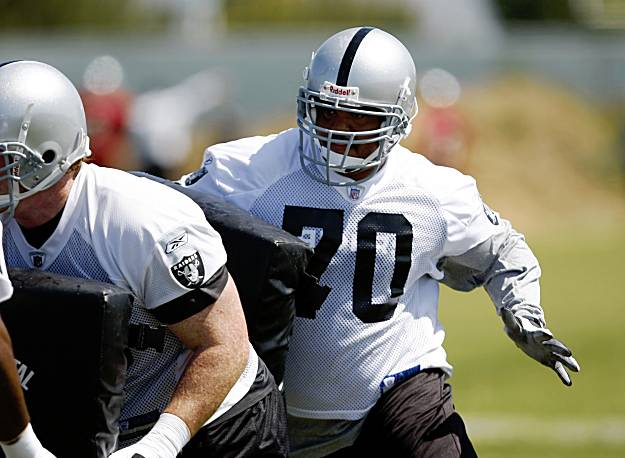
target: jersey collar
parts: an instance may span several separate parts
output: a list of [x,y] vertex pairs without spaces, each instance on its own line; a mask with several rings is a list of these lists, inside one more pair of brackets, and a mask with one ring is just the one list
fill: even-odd
[[60,252],[67,243],[72,234],[75,225],[73,223],[78,215],[77,206],[77,200],[82,190],[87,172],[85,169],[88,165],[82,164],[81,169],[77,175],[72,186],[64,209],[55,229],[41,247],[37,248],[30,245],[26,240],[22,231],[13,217],[7,225],[7,229],[11,232],[14,241],[18,250],[23,258],[31,268],[35,268],[43,270],[47,270],[56,259]]
[[337,173],[331,170],[330,175],[331,179],[336,180],[348,181],[350,183],[344,186],[334,186],[333,188],[346,200],[353,203],[361,202],[371,191],[377,189],[384,180],[388,167],[389,155],[386,159],[386,163],[370,178],[363,182],[358,183],[343,175]]

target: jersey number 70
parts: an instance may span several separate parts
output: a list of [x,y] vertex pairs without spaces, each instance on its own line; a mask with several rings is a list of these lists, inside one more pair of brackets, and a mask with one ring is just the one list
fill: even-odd
[[[391,318],[397,305],[399,298],[403,293],[411,265],[413,232],[411,223],[401,214],[370,212],[359,221],[357,232],[357,248],[353,282],[353,312],[364,324],[385,321]],[[318,279],[324,273],[342,242],[344,211],[339,209],[324,209],[294,206],[284,206],[283,229],[296,236],[300,236],[304,227],[322,228],[323,232],[307,268],[308,273]],[[377,304],[373,303],[372,296],[376,255],[376,233],[390,233],[396,236],[394,270],[390,285],[390,296],[385,303]],[[331,288],[323,285],[323,294],[311,294],[306,301],[298,300],[296,315],[300,317],[314,319],[317,311],[321,307]]]

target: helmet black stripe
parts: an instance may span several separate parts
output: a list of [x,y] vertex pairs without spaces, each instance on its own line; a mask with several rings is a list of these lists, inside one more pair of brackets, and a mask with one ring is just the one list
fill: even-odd
[[346,50],[341,62],[337,78],[336,84],[340,86],[346,86],[353,61],[357,50],[365,36],[374,28],[371,27],[362,27],[352,38]]
[[0,63],[0,67],[2,67],[9,64],[17,62],[19,62],[22,60],[10,60],[12,61],[8,61]]

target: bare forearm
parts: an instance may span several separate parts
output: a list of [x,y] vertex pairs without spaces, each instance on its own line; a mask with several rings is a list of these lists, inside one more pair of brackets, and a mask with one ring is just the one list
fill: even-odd
[[192,436],[212,416],[244,370],[248,360],[249,344],[245,319],[234,282],[230,277],[218,300],[202,312],[189,319],[169,327],[186,347],[194,350],[194,354],[177,386],[166,412],[176,415],[186,423]]
[[246,340],[242,342],[214,346],[196,352],[186,369],[165,412],[174,414],[185,422],[193,436],[217,409],[244,370],[247,362],[248,354],[248,344]]
[[237,381],[247,365],[249,344],[245,320],[234,282],[228,277],[227,283],[216,301],[212,303],[196,314],[180,322],[169,325],[169,329],[177,336],[185,347],[193,351],[193,355],[175,389],[171,401],[147,435],[135,444],[115,452],[110,458],[130,458],[136,456],[157,456],[165,458],[175,458],[188,442],[219,407]]
[[7,330],[0,319],[0,428],[0,442],[6,442],[16,438],[22,432],[29,422],[29,416],[27,412],[25,401],[16,370],[16,365],[12,350],[11,343]]

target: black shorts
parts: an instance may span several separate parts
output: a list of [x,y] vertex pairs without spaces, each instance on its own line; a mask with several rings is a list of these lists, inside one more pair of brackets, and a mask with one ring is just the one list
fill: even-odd
[[467,435],[463,420],[454,408],[450,385],[444,382],[444,375],[441,370],[433,369],[420,372],[382,395],[379,400],[367,416],[356,442],[352,446],[338,451],[329,456],[336,458],[371,456],[415,457],[426,458],[473,458],[477,455]]
[[273,377],[263,362],[259,358],[259,369],[255,380],[249,392],[237,404],[216,420],[201,428],[184,448],[179,457],[184,458],[200,458],[217,457],[221,458],[248,457],[288,457],[288,443],[286,409],[283,395],[278,389]]

